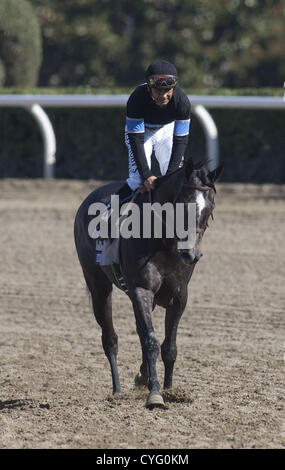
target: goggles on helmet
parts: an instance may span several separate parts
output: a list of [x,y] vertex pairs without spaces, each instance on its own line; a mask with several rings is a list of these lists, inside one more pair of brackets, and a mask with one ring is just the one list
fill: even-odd
[[173,88],[176,86],[177,82],[178,81],[176,76],[169,76],[167,77],[149,77],[147,80],[149,86],[153,88],[166,89]]

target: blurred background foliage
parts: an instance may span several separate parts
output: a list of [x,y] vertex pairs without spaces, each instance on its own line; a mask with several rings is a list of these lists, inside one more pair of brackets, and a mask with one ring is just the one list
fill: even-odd
[[42,48],[41,33],[38,19],[34,10],[30,3],[26,0],[0,0],[0,86],[35,86],[38,82],[39,71],[42,61]]
[[[166,58],[176,64],[183,87],[241,88],[246,87],[282,87],[285,75],[284,48],[285,38],[285,0],[141,0],[136,2],[129,0],[28,0],[0,0],[0,39],[3,46],[0,50],[0,77],[5,75],[5,64],[8,74],[14,60],[8,59],[7,44],[14,42],[22,27],[26,31],[20,42],[28,41],[28,37],[34,36],[34,45],[24,47],[25,54],[31,56],[27,62],[32,65],[32,55],[35,62],[39,60],[39,46],[38,29],[35,25],[35,16],[41,32],[42,50],[42,61],[37,85],[43,87],[68,87],[72,86],[107,87],[131,87],[143,80],[146,67],[157,58]],[[14,72],[13,79],[6,80],[5,85],[22,84],[24,79],[19,66],[18,72]],[[14,24],[15,33],[13,37],[6,32],[5,25]],[[28,66],[30,73],[37,71],[38,66]],[[18,60],[22,55],[20,49],[17,53]],[[31,19],[27,28],[27,17]],[[27,85],[32,84],[27,78]],[[3,35],[6,40],[3,44]]]

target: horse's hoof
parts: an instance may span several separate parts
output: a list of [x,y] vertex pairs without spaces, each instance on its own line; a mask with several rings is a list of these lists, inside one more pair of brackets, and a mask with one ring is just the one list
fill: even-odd
[[166,408],[164,401],[160,393],[158,392],[151,392],[148,397],[146,403],[146,407],[150,409],[152,409],[155,407]]
[[135,378],[135,386],[139,386],[137,387],[143,386],[147,386],[148,382],[148,378],[139,373],[138,373]]

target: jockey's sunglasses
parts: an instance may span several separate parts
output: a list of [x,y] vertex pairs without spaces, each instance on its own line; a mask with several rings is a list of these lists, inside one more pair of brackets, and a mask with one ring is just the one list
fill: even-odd
[[176,86],[177,82],[177,77],[175,76],[170,76],[168,77],[149,77],[148,80],[148,84],[150,87],[157,88],[172,88]]

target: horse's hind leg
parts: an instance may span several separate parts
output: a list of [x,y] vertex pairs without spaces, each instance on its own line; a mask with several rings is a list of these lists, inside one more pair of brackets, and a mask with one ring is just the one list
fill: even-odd
[[121,392],[117,363],[118,342],[118,338],[113,326],[112,315],[112,283],[108,280],[103,272],[101,272],[97,279],[91,282],[85,277],[87,284],[91,294],[93,309],[95,317],[102,330],[102,343],[105,354],[110,364],[112,377],[113,393],[117,394]]

